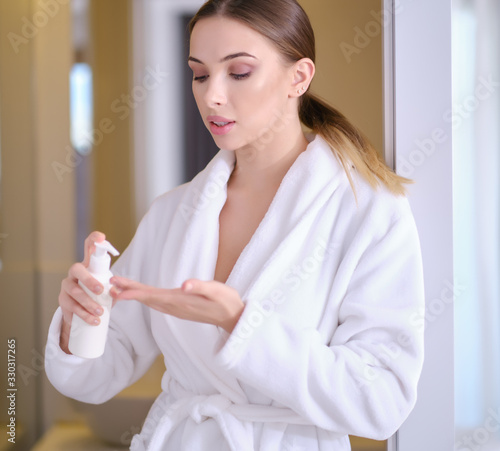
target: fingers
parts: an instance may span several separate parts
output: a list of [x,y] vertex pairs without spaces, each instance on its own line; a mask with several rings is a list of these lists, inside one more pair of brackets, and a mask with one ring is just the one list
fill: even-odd
[[84,256],[83,265],[87,267],[89,264],[90,259],[90,255],[95,251],[95,247],[94,242],[101,242],[105,240],[105,234],[98,231],[94,231],[87,237],[84,243]]
[[113,286],[110,291],[111,296],[116,300],[136,300],[140,302],[145,301],[148,295],[151,291],[150,287],[135,281],[122,277],[117,276],[113,276],[110,280],[110,282]]
[[110,280],[110,283],[114,286],[120,289],[129,288],[135,286],[142,286],[142,284],[133,280],[123,277],[114,275]]
[[83,283],[89,290],[96,294],[101,294],[103,290],[103,285],[90,274],[86,268],[83,263],[76,263],[72,265],[68,273],[70,278],[75,281],[79,281]]
[[227,295],[228,291],[234,291],[233,295],[238,293],[235,289],[215,280],[204,281],[197,279],[188,279],[183,283],[181,287],[184,292],[191,294],[195,294],[202,295],[210,299],[217,299],[224,295],[228,296]]
[[181,288],[158,288],[150,286],[122,277],[114,276],[110,281],[113,286],[110,293],[114,300],[136,300],[151,308],[178,318],[220,326],[230,333],[234,328],[244,309],[244,305],[236,289],[217,281],[204,281],[196,279],[188,279],[183,283]]
[[152,306],[156,304],[163,304],[167,309],[170,300],[183,294],[181,289],[163,289],[150,286],[122,277],[114,276],[109,280],[113,286],[110,291],[110,293],[114,301],[125,300],[135,300],[149,306]]
[[71,323],[73,315],[75,314],[89,324],[99,324],[100,320],[99,317],[103,312],[103,308],[96,302],[74,281],[68,278],[65,278],[62,283],[61,292],[59,298],[59,303],[62,309],[64,320],[67,324]]
[[103,312],[103,308],[85,292],[78,282],[79,281],[94,294],[101,294],[104,288],[101,283],[92,277],[83,263],[76,263],[69,268],[68,277],[63,280],[61,286],[61,291],[59,297],[59,303],[62,309],[65,323],[71,324],[73,313],[80,317],[86,322],[90,324],[99,324],[100,320],[99,317]]

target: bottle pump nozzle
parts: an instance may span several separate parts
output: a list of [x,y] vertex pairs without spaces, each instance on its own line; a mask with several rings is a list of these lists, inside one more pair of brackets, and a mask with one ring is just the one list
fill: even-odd
[[95,251],[91,256],[89,266],[89,270],[94,273],[99,273],[108,271],[110,267],[111,259],[108,253],[111,253],[114,257],[120,254],[107,240],[100,242],[94,242],[95,247],[96,247]]
[[113,256],[117,256],[120,254],[119,253],[107,240],[100,242],[94,242],[95,247],[96,245],[96,250],[94,254],[97,257],[101,257],[105,256],[108,252],[112,254]]

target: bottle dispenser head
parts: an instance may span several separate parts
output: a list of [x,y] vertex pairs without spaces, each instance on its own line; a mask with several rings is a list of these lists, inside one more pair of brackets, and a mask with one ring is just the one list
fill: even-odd
[[119,253],[107,240],[100,242],[94,242],[95,248],[95,252],[90,256],[89,271],[96,274],[97,274],[109,271],[111,262],[111,257],[110,259],[109,253],[116,257]]

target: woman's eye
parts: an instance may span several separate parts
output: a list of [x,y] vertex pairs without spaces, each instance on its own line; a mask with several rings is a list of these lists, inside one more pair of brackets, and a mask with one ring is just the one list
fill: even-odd
[[249,77],[250,76],[250,72],[242,74],[231,74],[232,77],[236,80],[241,80]]
[[206,76],[196,76],[194,77],[194,81],[202,82],[207,81],[205,80],[209,77],[205,75]]
[[[241,80],[245,79],[249,77],[251,73],[249,71],[248,73],[238,74],[231,73],[230,75],[233,79],[237,80]],[[208,75],[205,75],[201,76],[196,76],[192,79],[195,81],[200,82],[204,82],[208,79]]]

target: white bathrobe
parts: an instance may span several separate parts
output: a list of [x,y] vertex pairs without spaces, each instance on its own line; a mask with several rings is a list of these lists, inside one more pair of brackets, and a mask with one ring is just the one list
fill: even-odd
[[[46,372],[51,382],[62,394],[87,403],[104,403],[143,375],[161,351],[167,369],[162,380],[162,391],[148,415],[141,433],[133,438],[131,450],[247,451],[350,450],[347,434],[385,440],[399,428],[415,404],[417,383],[423,362],[423,329],[418,319],[424,302],[423,281],[418,235],[407,198],[394,196],[382,187],[375,191],[352,169],[351,173],[356,185],[357,203],[343,168],[322,137],[316,136],[287,172],[265,216],[238,259],[226,283],[237,290],[246,305],[238,324],[230,335],[215,326],[177,319],[132,301],[120,301],[112,311],[109,335],[104,356],[90,361],[63,353],[58,346],[62,314],[58,308],[49,330]],[[235,163],[234,151],[221,150],[195,178],[157,198],[139,226],[134,238],[112,269],[114,273],[157,287],[177,288],[188,278],[213,280],[218,249],[219,215],[227,197],[227,182]]]

